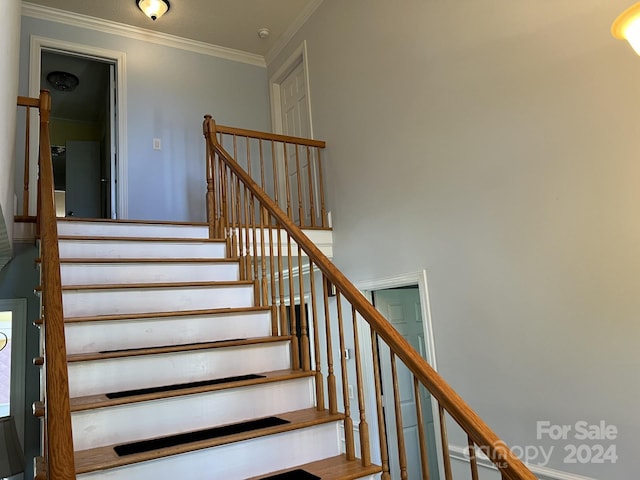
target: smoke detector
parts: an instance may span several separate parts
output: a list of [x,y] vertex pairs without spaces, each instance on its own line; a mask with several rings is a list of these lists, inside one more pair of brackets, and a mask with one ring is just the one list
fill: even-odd
[[264,27],[258,29],[257,33],[259,37],[259,38],[264,39],[268,38],[270,34],[270,30],[268,28]]

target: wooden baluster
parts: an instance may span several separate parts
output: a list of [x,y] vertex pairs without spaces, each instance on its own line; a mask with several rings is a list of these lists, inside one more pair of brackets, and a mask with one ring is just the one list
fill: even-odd
[[319,178],[319,183],[318,187],[320,192],[321,212],[321,223],[322,227],[327,227],[327,214],[325,204],[324,186],[322,165],[321,158],[321,151],[320,147],[316,147],[317,155],[318,174]]
[[233,172],[229,171],[230,210],[231,229],[230,230],[232,250],[232,256],[236,257],[240,256],[238,245],[238,240],[237,233],[238,235],[237,202],[237,179]]
[[369,429],[366,417],[365,399],[362,376],[361,355],[359,341],[356,308],[352,306],[352,315],[354,342],[354,349],[356,377],[359,414],[360,414],[359,431],[361,450],[361,462],[364,467],[371,465],[370,443],[369,436]]
[[274,201],[276,205],[280,206],[279,197],[279,184],[277,163],[275,142],[271,141],[272,168],[273,172],[274,191],[273,195]]
[[295,145],[295,147],[296,176],[298,197],[298,206],[299,222],[299,226],[303,227],[305,223],[304,220],[303,198],[302,187],[302,175],[300,170],[299,149],[298,145]]
[[265,217],[267,213],[264,207],[260,205],[260,217],[259,215],[260,223],[260,277],[261,279],[260,284],[261,290],[260,301],[263,306],[267,305],[268,301],[266,269],[266,252],[265,221]]
[[321,363],[320,334],[318,326],[316,289],[315,286],[315,265],[309,258],[309,267],[311,298],[313,333],[314,343],[315,377],[316,397],[317,409],[320,411],[324,410],[324,394],[323,381],[321,369]]
[[286,209],[288,218],[293,218],[292,214],[291,203],[291,196],[290,183],[288,163],[288,155],[287,146],[288,144],[283,142],[284,158],[285,187],[286,193]]
[[298,270],[299,286],[300,308],[300,318],[299,318],[301,334],[300,345],[302,356],[302,368],[305,372],[310,370],[310,347],[309,342],[306,309],[303,268],[303,263],[302,250],[300,245],[298,245]]
[[242,198],[239,177],[235,176],[235,190],[236,194],[235,198],[236,208],[236,226],[237,248],[240,270],[240,277],[242,280],[246,279],[246,271],[244,267],[246,268],[244,250],[244,241],[243,236],[241,215],[242,211],[242,204],[241,200]]
[[355,445],[353,427],[353,422],[351,417],[349,391],[348,390],[348,376],[346,358],[346,347],[345,343],[343,322],[341,294],[337,290],[336,298],[338,329],[340,352],[342,387],[344,411],[345,414],[344,425],[346,452],[346,456],[348,460],[355,460]]
[[251,220],[250,213],[250,208],[253,203],[251,194],[245,185],[243,202],[244,210],[244,228],[245,250],[246,254],[245,259],[245,270],[247,279],[256,280],[250,276],[252,276],[252,263],[255,259],[252,255],[250,237],[251,233],[250,224]]
[[316,217],[314,195],[314,187],[313,176],[312,174],[315,169],[315,162],[312,161],[311,149],[308,145],[306,148],[306,152],[308,168],[309,197],[310,214],[311,222],[311,226],[314,227],[316,226]]
[[292,363],[294,369],[300,369],[299,340],[297,333],[297,320],[295,310],[295,284],[293,278],[292,245],[291,247],[292,240],[289,234],[287,234],[287,249],[288,267],[289,289],[289,305],[290,333],[292,340]]
[[328,374],[327,378],[329,407],[329,412],[333,414],[337,413],[337,391],[336,380],[334,372],[333,352],[332,347],[331,324],[330,326],[331,319],[328,298],[327,278],[323,275],[322,281],[323,287],[324,306],[325,328],[327,355],[327,360]]
[[26,106],[25,145],[24,169],[23,192],[23,206],[22,213],[25,217],[29,215],[29,196],[30,156],[30,107]]
[[275,314],[277,311],[276,307],[277,303],[276,273],[275,270],[275,256],[274,249],[275,251],[274,238],[274,223],[270,214],[269,213],[267,218],[269,246],[269,273],[271,300],[271,305],[273,316],[272,321],[275,326],[274,335],[277,335],[277,315]]
[[413,375],[414,395],[416,402],[416,416],[419,439],[419,443],[421,466],[422,476],[424,480],[429,480],[429,471],[428,454],[424,422],[420,389],[420,385],[418,379]]
[[472,480],[479,480],[479,476],[478,469],[476,454],[475,445],[471,437],[468,435],[468,444],[470,464],[471,470]]
[[385,417],[382,401],[382,390],[380,374],[380,363],[378,341],[378,336],[375,331],[371,328],[371,337],[374,377],[377,416],[378,422],[379,439],[381,456],[382,471],[381,480],[390,480],[387,439]]
[[452,480],[452,471],[450,455],[449,450],[448,438],[446,426],[446,421],[444,408],[440,405],[438,405],[439,411],[440,430],[442,443],[443,457],[445,473],[445,480]]
[[282,240],[282,226],[276,223],[277,233],[277,253],[278,275],[279,299],[279,309],[280,331],[280,335],[287,335],[287,321],[286,310],[285,289],[283,265]]
[[215,180],[215,162],[214,164],[215,153],[211,148],[210,143],[216,140],[215,123],[210,115],[206,115],[203,124],[203,131],[206,141],[206,179],[207,183],[206,206],[207,220],[209,232],[209,239],[215,238],[217,234],[216,229],[217,207],[216,203]]
[[265,184],[265,171],[264,166],[263,145],[263,141],[261,138],[259,141],[259,151],[260,163],[261,181],[260,186],[261,184],[262,189],[266,191]]
[[231,247],[230,243],[228,227],[228,205],[227,196],[228,192],[227,179],[227,168],[223,160],[219,158],[220,166],[220,175],[221,179],[220,181],[221,189],[220,187],[221,199],[221,216],[220,221],[221,227],[227,246],[227,256],[230,256]]
[[391,350],[390,352],[391,369],[393,390],[395,416],[396,420],[396,432],[398,443],[398,450],[400,470],[400,476],[401,480],[408,480],[406,450],[405,443],[401,408],[397,372],[397,368],[395,354]]

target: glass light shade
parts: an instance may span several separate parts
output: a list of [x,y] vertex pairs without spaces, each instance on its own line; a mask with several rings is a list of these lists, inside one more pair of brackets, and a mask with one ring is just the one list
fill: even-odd
[[137,4],[140,9],[150,18],[155,21],[163,15],[169,10],[170,6],[169,2],[166,0],[137,0]]
[[640,54],[640,1],[627,9],[614,21],[611,31],[614,37],[620,39],[626,39],[639,56]]

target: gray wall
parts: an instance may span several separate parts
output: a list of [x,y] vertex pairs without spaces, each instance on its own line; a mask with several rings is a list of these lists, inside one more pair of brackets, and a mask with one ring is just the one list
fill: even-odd
[[[140,219],[199,221],[205,220],[204,196],[206,192],[202,122],[204,114],[211,113],[219,124],[262,130],[270,130],[266,68],[259,67],[128,38],[28,17],[22,17],[20,67],[20,93],[26,95],[28,91],[29,47],[30,35],[37,35],[126,53],[127,78],[128,176],[129,218]],[[152,138],[162,138],[162,151],[153,151]]]
[[[316,137],[327,140],[328,187],[335,228],[335,261],[353,280],[368,280],[427,268],[439,370],[506,442],[521,446],[556,447],[548,467],[602,479],[634,478],[640,465],[634,448],[640,435],[640,416],[637,411],[640,325],[640,222],[638,218],[640,166],[638,159],[640,58],[609,34],[610,24],[629,2],[499,0],[446,2],[363,0],[327,0],[268,68],[271,75],[303,40],[307,40],[313,123]],[[536,421],[560,424],[607,422],[620,430],[616,440],[582,442],[572,437],[556,442],[536,436]],[[565,464],[567,444],[616,444],[618,459],[616,464]],[[463,445],[459,434],[451,442]]]

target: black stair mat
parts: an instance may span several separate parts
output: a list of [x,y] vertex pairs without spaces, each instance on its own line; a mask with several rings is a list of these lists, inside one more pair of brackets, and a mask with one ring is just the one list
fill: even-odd
[[236,376],[193,382],[169,385],[124,391],[107,393],[106,397],[110,399],[114,399],[140,395],[158,393],[193,388],[247,380],[266,378],[266,375],[248,374],[249,375]]
[[276,417],[267,417],[259,419],[243,422],[191,432],[179,434],[115,446],[114,450],[119,456],[123,456],[145,452],[162,448],[173,447],[178,445],[217,438],[224,436],[252,431],[290,423],[289,421]]
[[301,469],[297,469],[290,471],[263,478],[263,480],[321,480],[321,478],[306,471]]
[[[195,347],[193,346],[212,344],[228,342],[244,341],[247,338],[235,338],[233,339],[229,339],[214,341],[203,342],[199,342],[184,344],[179,344],[179,346],[184,347]],[[124,352],[140,350],[140,348],[130,348],[128,349],[117,349],[100,351],[97,353],[102,354],[117,353]],[[148,349],[162,348],[164,347],[148,347]]]

